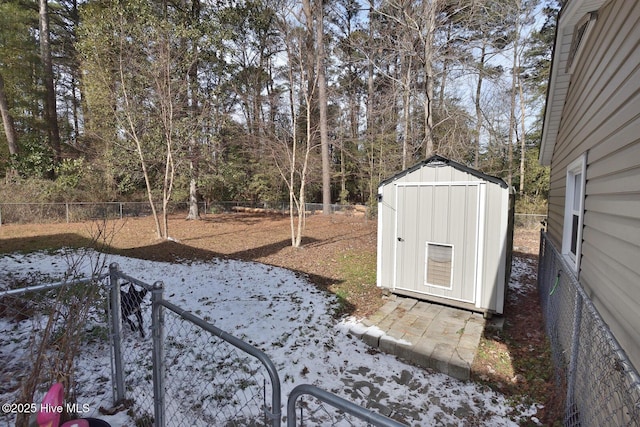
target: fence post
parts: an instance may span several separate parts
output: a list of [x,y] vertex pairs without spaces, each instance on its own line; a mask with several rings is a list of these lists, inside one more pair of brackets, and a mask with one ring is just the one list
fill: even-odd
[[577,413],[577,409],[575,406],[575,388],[578,359],[578,354],[580,346],[580,328],[582,317],[582,310],[583,304],[581,292],[576,292],[575,311],[573,322],[573,326],[571,344],[571,351],[567,376],[567,391],[565,413],[565,426],[569,420],[566,417],[571,417],[573,413]]
[[119,267],[117,263],[111,263],[109,267],[110,287],[110,312],[112,337],[111,335],[113,354],[114,382],[114,396],[113,394],[114,403],[123,400],[125,396],[122,356],[121,339],[121,313],[120,290],[120,286],[118,278]]
[[154,424],[155,427],[165,427],[164,401],[165,399],[164,392],[164,361],[163,338],[163,307],[161,303],[163,299],[163,282],[159,281],[154,283],[152,290],[152,335],[153,345],[152,356],[153,370]]

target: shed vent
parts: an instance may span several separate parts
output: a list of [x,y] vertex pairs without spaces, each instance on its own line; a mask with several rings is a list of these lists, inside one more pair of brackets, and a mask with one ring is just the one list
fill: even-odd
[[453,246],[449,245],[432,243],[427,242],[426,259],[426,281],[428,285],[435,286],[440,286],[450,288],[452,284],[453,250]]

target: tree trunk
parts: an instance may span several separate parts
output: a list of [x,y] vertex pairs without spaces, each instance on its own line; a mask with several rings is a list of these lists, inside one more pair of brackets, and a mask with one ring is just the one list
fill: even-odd
[[[311,114],[313,85],[309,81],[305,81],[304,78],[310,79],[313,74],[313,68],[306,67],[302,57],[304,53],[300,51],[300,57],[294,57],[288,39],[286,44],[289,86],[288,95],[292,127],[291,146],[288,145],[288,139],[284,142],[288,156],[288,174],[278,167],[282,176],[286,183],[289,193],[289,208],[291,239],[292,247],[300,247],[305,223],[305,195],[308,163],[311,151],[313,132],[309,118]],[[300,67],[299,72],[300,80],[299,89],[301,98],[304,98],[306,115],[305,138],[306,144],[302,170],[297,170],[298,156],[299,115],[296,111],[294,71],[294,60]],[[299,176],[299,188],[296,183],[296,176]],[[276,166],[279,161],[276,157]]]
[[[375,94],[374,93],[374,65],[372,56],[374,52],[372,52],[367,55],[367,82],[366,123],[368,144],[371,148],[368,154],[369,158],[369,200],[372,201],[374,197],[375,180],[374,180],[376,163],[375,160],[375,147],[373,123],[373,102]],[[369,40],[374,40],[373,26],[374,0],[369,0]]]
[[168,205],[171,197],[175,175],[175,171],[172,152],[173,148],[172,138],[168,134],[166,144],[166,155],[165,174],[163,186],[163,207],[162,205],[163,221],[163,238],[167,239],[169,238],[168,209]]
[[[124,106],[123,111],[127,124],[129,136],[131,137],[135,145],[135,149],[139,160],[145,183],[148,201],[152,212],[156,229],[156,234],[158,239],[163,238],[162,230],[157,211],[154,203],[151,182],[145,158],[141,139],[138,135],[137,130],[133,116],[133,109],[129,100],[127,82],[124,76],[124,62],[122,57],[120,57],[118,70]],[[124,40],[120,40],[120,56],[124,50],[123,45]]]
[[[314,45],[313,15],[310,0],[302,0],[303,11],[305,16],[306,25],[305,46],[304,51],[305,59],[302,58],[302,52],[300,60],[304,62],[306,60],[305,65],[307,76],[307,96],[311,99],[315,99],[316,77],[315,73],[316,63],[315,55],[316,51]],[[309,122],[313,121],[313,110],[307,109],[308,113],[306,119]]]
[[323,2],[318,0],[317,9],[316,26],[317,66],[319,95],[320,131],[322,166],[322,192],[323,214],[327,215],[331,213],[331,168],[329,152],[327,107],[327,87],[325,75],[325,66],[324,61],[325,57],[324,40],[324,25]]
[[190,161],[190,168],[191,174],[189,190],[189,211],[186,220],[198,220],[200,219],[197,195],[197,185],[195,167],[193,161]]
[[434,152],[433,129],[433,87],[434,83],[433,74],[433,52],[434,36],[436,24],[436,17],[439,7],[438,2],[436,0],[429,2],[424,2],[428,10],[426,11],[427,17],[424,40],[424,64],[423,68],[425,81],[424,121],[425,133],[423,143],[425,157],[431,156]]
[[521,125],[520,146],[521,151],[520,154],[520,171],[519,194],[521,197],[524,193],[525,175],[526,147],[526,135],[525,112],[525,102],[523,90],[523,86],[522,82],[519,82],[519,91],[521,114],[521,120],[520,127]]
[[3,124],[10,154],[13,155],[17,155],[19,150],[17,143],[17,138],[13,119],[11,116],[6,96],[3,76],[0,73],[0,112],[2,116]]
[[[190,175],[189,198],[189,210],[186,220],[200,220],[197,194],[198,164],[200,159],[199,150],[197,146],[198,142],[195,137],[191,137],[190,144],[191,157],[189,165]],[[189,105],[188,97],[186,97],[186,109],[192,116],[192,120],[196,122],[196,118],[200,113],[200,109],[198,93],[198,61],[197,57],[198,45],[195,40],[191,40],[194,59],[188,71],[189,87],[189,91],[191,99],[191,109]],[[198,24],[200,17],[200,0],[193,0],[190,17],[192,26]]]
[[482,88],[484,73],[484,68],[486,52],[486,43],[483,41],[481,49],[480,62],[478,65],[478,78],[475,95],[475,112],[476,116],[475,139],[475,145],[474,166],[476,169],[479,167],[480,145],[481,140],[480,136],[482,129],[482,122],[481,99]]
[[516,128],[518,125],[515,115],[516,101],[517,67],[517,38],[514,44],[514,50],[512,68],[512,78],[510,94],[510,115],[509,124],[508,147],[508,166],[507,182],[509,186],[513,186],[513,148],[515,132]]
[[411,85],[412,63],[411,56],[407,55],[403,55],[403,62],[402,66],[405,76],[402,86],[403,102],[403,128],[402,151],[402,170],[407,169],[410,154],[409,151],[409,138],[410,116],[410,99],[411,91],[410,89]]
[[[80,110],[82,98],[80,78],[77,76],[81,75],[78,67],[72,71],[71,82],[71,88],[73,124],[73,144],[77,146],[80,133]],[[72,5],[72,15],[74,19],[73,24],[74,32],[80,25],[80,21],[77,0],[73,0]]]
[[39,0],[40,45],[40,49],[43,66],[43,77],[45,88],[45,107],[44,111],[47,128],[49,142],[54,154],[54,163],[59,162],[61,157],[61,149],[59,128],[57,119],[56,96],[55,91],[52,60],[49,27],[48,4],[47,0]]

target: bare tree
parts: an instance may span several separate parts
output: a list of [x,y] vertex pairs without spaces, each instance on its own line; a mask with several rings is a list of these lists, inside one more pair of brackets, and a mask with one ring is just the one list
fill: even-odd
[[[180,43],[180,36],[187,30],[178,22],[172,21],[151,8],[142,8],[136,16],[126,11],[115,15],[115,30],[117,45],[116,61],[118,73],[115,91],[112,95],[119,105],[115,112],[120,131],[127,138],[123,145],[129,151],[128,143],[133,145],[133,151],[137,157],[144,180],[148,199],[155,221],[157,238],[169,239],[168,206],[173,193],[177,164],[177,153],[184,142],[183,137],[188,141],[197,126],[197,119],[188,114],[184,100],[187,95],[189,83],[185,75],[192,60],[189,48]],[[153,198],[161,195],[161,219]]]
[[[303,31],[289,20],[297,19],[294,10],[290,9],[285,11],[286,15],[281,17],[283,40],[287,57],[287,73],[290,117],[291,121],[290,132],[284,129],[278,134],[274,136],[272,146],[272,155],[274,163],[287,187],[289,198],[289,211],[292,247],[301,247],[306,215],[306,191],[311,155],[317,147],[317,130],[310,119],[314,105],[314,92],[317,87],[317,72],[304,60],[309,58],[308,45],[308,31]],[[304,133],[300,134],[302,117],[304,117]],[[298,110],[298,106],[303,110]]]
[[[389,0],[376,12],[385,18],[387,30],[383,35],[386,39],[385,49],[389,57],[381,62],[388,63],[393,56],[399,57],[399,69],[392,69],[393,73],[389,73],[383,68],[379,68],[387,77],[396,81],[401,91],[402,119],[402,167],[406,168],[417,154],[427,156],[435,152],[433,123],[435,70],[433,65],[437,50],[435,43],[435,36],[439,23],[439,15],[445,3],[440,0],[414,2],[402,0]],[[422,123],[416,127],[414,119],[416,102],[420,104]]]

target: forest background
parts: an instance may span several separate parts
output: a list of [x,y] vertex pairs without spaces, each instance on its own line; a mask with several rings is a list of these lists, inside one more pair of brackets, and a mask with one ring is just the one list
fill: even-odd
[[524,213],[544,213],[549,171],[538,165],[538,145],[559,2],[535,0],[2,0],[0,7],[0,107],[4,131],[0,135],[0,202],[88,202],[148,200],[154,212],[158,237],[168,237],[167,206],[172,201],[190,201],[189,219],[198,219],[198,202],[238,200],[269,203],[288,201],[293,216],[305,202],[322,202],[325,212],[331,203],[376,205],[377,183],[435,153],[505,179],[518,193],[517,210]]

